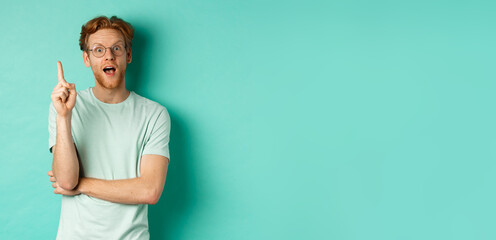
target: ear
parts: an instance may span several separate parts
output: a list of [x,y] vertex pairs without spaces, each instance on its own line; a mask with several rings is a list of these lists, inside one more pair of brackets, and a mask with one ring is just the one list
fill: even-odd
[[128,52],[127,50],[126,57],[126,59],[128,64],[131,63],[132,59],[132,52],[130,48]]
[[91,65],[90,66],[90,61],[88,53],[85,51],[83,51],[83,60],[86,67],[90,67]]

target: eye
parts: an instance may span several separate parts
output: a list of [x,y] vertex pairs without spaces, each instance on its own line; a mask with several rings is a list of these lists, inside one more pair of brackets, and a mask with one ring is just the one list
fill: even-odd
[[104,51],[102,47],[96,47],[94,50],[95,52],[100,53]]
[[120,51],[121,50],[121,46],[119,45],[115,46],[113,48],[114,51]]

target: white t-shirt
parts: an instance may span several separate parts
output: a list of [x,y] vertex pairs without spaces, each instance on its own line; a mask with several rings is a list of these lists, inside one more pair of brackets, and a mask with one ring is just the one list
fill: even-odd
[[[87,177],[111,180],[135,178],[140,176],[140,159],[143,154],[156,154],[170,158],[169,152],[170,119],[167,109],[158,103],[143,97],[132,91],[125,101],[115,104],[104,103],[95,97],[91,87],[82,91],[78,91],[76,104],[72,112],[71,127],[72,136],[78,152],[78,157],[82,167],[82,177]],[[73,196],[62,195],[61,211],[57,239],[149,239],[148,222],[148,205],[144,204],[133,205],[116,203],[92,197],[84,194]],[[51,153],[56,141],[56,111],[52,102],[49,109],[49,149]]]

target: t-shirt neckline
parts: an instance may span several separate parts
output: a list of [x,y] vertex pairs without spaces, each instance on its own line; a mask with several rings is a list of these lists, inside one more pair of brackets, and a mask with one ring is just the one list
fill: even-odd
[[97,98],[96,97],[93,92],[93,88],[95,87],[90,87],[89,92],[90,90],[90,94],[95,101],[99,104],[105,106],[109,106],[111,107],[116,106],[121,106],[125,104],[130,101],[131,101],[132,96],[134,93],[134,91],[130,91],[130,93],[127,98],[123,101],[118,103],[107,103],[103,102]]

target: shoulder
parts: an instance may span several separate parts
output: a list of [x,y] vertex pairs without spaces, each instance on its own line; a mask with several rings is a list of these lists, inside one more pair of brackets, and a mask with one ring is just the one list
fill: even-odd
[[135,100],[137,105],[141,106],[153,111],[167,111],[166,107],[161,104],[157,102],[142,96],[134,92],[133,92],[135,96]]
[[86,99],[90,98],[91,95],[90,90],[91,92],[91,87],[90,87],[86,88],[87,89],[77,91],[77,96],[78,98],[82,98]]
[[161,104],[157,102],[142,96],[134,92],[136,105],[143,109],[147,114],[156,116],[165,115],[168,117],[169,115],[167,108]]

